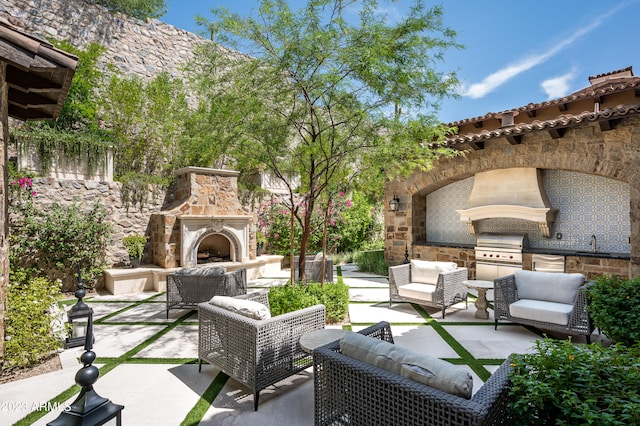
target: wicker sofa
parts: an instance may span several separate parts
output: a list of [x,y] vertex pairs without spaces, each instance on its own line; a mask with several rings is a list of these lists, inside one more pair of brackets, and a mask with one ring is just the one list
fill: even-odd
[[537,327],[542,329],[559,331],[571,335],[585,335],[588,344],[594,328],[589,316],[587,291],[588,287],[582,274],[575,273],[571,274],[558,272],[536,272],[523,270],[494,280],[494,304],[495,328],[497,329],[499,320],[503,320]]
[[[223,372],[249,388],[254,394],[254,409],[257,411],[260,391],[312,365],[312,355],[301,348],[298,339],[306,332],[325,328],[325,305],[318,305],[266,319],[254,319],[205,302],[198,305],[199,321],[199,343],[198,347],[199,369],[204,361],[214,365]],[[233,297],[237,299],[255,301],[269,308],[268,289]]]
[[175,273],[167,275],[166,310],[167,319],[170,309],[182,309],[187,308],[196,309],[199,303],[207,301],[216,295],[236,296],[247,293],[247,277],[245,267],[231,272],[226,272],[226,268],[214,267],[207,268],[179,268]]
[[[505,361],[481,388],[469,399],[445,392],[342,354],[339,341],[314,349],[315,426],[342,425],[356,425],[361,426],[380,425],[514,425],[508,414],[508,375],[511,369],[509,360]],[[381,322],[360,333],[394,342],[387,322]]]
[[466,268],[458,268],[454,262],[443,262],[412,259],[410,263],[389,267],[389,305],[395,301],[411,302],[441,309],[443,318],[447,307],[463,301],[467,308],[467,287],[463,284],[469,274]]

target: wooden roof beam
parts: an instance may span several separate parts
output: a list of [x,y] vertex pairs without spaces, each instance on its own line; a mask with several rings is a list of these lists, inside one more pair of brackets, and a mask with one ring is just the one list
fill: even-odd
[[476,151],[485,149],[484,148],[484,144],[485,145],[484,141],[478,141],[474,142],[470,142],[469,144],[472,149]]
[[48,98],[35,93],[28,93],[18,90],[14,88],[10,88],[10,93],[9,95],[10,103],[24,108],[36,107],[40,106],[49,105],[56,105],[58,100]]
[[521,144],[522,140],[522,135],[510,135],[506,136],[507,141],[512,145],[517,145]]
[[552,139],[557,139],[563,137],[566,131],[566,128],[551,128],[547,130]]
[[45,78],[39,76],[35,74],[22,71],[9,65],[6,72],[6,80],[10,87],[26,92],[57,91],[62,90],[62,85]]

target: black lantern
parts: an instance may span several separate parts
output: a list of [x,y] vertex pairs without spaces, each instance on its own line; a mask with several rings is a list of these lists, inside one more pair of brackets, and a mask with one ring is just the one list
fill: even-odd
[[73,403],[54,420],[46,425],[49,426],[68,426],[91,425],[102,425],[115,418],[117,426],[121,426],[121,413],[125,406],[115,404],[108,399],[100,396],[93,388],[93,384],[97,381],[99,374],[98,368],[92,365],[96,358],[96,354],[92,350],[93,340],[93,312],[89,307],[89,314],[87,318],[87,323],[86,334],[83,342],[85,351],[80,357],[83,367],[76,373],[75,378],[76,384],[81,387],[81,392]]
[[400,204],[400,200],[398,196],[395,193],[393,197],[393,198],[389,203],[389,207],[390,211],[396,212],[398,209]]
[[81,346],[85,343],[85,338],[87,334],[89,319],[92,313],[92,310],[82,299],[86,294],[82,281],[81,276],[80,266],[78,266],[78,277],[77,288],[75,292],[75,296],[78,300],[74,306],[68,311],[68,318],[71,328],[70,336],[66,338],[65,348],[69,348]]

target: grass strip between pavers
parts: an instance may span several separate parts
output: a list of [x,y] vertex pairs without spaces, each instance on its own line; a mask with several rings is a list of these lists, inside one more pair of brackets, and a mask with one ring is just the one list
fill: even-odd
[[217,396],[221,391],[229,378],[225,373],[219,372],[200,398],[181,423],[181,426],[194,426],[199,424]]
[[467,364],[479,377],[484,383],[488,380],[491,374],[484,366],[481,362],[477,359],[449,333],[447,332],[445,328],[428,314],[420,305],[412,304],[418,313],[423,316],[428,323],[440,336],[460,357],[460,364]]

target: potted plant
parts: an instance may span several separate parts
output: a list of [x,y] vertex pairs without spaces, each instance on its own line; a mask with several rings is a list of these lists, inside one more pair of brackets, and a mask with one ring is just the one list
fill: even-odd
[[261,256],[263,252],[264,246],[267,240],[265,234],[261,231],[257,231],[256,234],[256,249],[257,247],[256,254],[257,256]]
[[128,235],[123,238],[123,244],[127,250],[132,267],[134,268],[139,266],[141,262],[144,250],[144,247],[147,241],[147,237],[143,235],[135,234],[131,235]]

